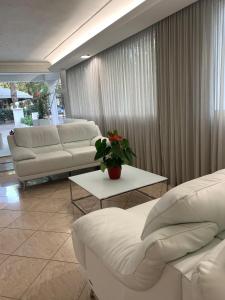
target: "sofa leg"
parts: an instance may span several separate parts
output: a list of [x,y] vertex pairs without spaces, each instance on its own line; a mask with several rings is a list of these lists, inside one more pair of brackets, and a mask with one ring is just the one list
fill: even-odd
[[26,181],[22,181],[21,183],[20,181],[21,186],[23,190],[24,192],[26,188],[26,184],[27,182]]

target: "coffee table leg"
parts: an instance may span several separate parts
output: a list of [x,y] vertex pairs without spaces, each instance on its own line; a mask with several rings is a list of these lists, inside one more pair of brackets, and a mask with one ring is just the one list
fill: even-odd
[[[161,197],[164,193],[163,191],[165,190],[165,194],[168,190],[168,179],[164,181],[163,180],[160,194]],[[166,188],[165,189],[162,187],[166,186]]]
[[[70,198],[72,205],[73,205],[80,210],[83,214],[87,214],[87,213],[81,206],[80,207],[78,203],[75,203],[83,199],[86,199],[93,196],[91,195],[87,195],[89,196],[82,197],[75,199],[73,199],[73,183],[74,182],[70,181]],[[102,207],[102,204],[101,205]]]
[[168,190],[168,178],[166,181],[166,193]]
[[102,210],[103,207],[102,200],[100,198],[100,207]]
[[73,198],[72,195],[73,197],[72,192],[72,182],[70,180],[70,199],[72,204],[73,200]]

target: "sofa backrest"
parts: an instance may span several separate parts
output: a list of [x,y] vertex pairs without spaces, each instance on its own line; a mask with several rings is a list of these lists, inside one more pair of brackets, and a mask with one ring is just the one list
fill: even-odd
[[90,145],[90,141],[95,137],[98,136],[98,127],[94,124],[88,122],[86,123],[72,123],[59,125],[57,126],[59,134],[60,140],[64,147],[70,147],[70,145],[76,146],[86,146]]
[[211,222],[216,223],[219,229],[219,232],[225,230],[225,169],[216,172],[212,174],[195,179],[180,185],[166,193],[156,204],[150,212],[147,218],[142,234],[142,239],[144,239],[151,233],[160,228],[176,224],[199,222]]
[[59,145],[61,144],[58,132],[56,126],[39,126],[37,127],[15,128],[14,132],[14,136],[15,140],[17,146],[29,148],[43,147],[48,146]]

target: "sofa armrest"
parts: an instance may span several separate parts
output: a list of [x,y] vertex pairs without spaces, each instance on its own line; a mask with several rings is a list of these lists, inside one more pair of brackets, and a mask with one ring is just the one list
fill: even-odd
[[214,249],[204,256],[200,263],[197,265],[192,275],[192,286],[193,292],[192,290],[194,300],[213,300],[211,299],[220,300],[224,300],[225,294],[225,240],[224,240],[214,248]]
[[32,159],[36,158],[36,154],[29,148],[21,147],[17,146],[14,139],[14,136],[12,135],[7,137],[10,150],[14,161],[20,161],[25,160]]
[[[143,225],[139,218],[134,214],[119,208],[107,208],[90,213],[78,219],[73,225],[72,238],[73,236],[74,246],[77,257],[81,264],[86,268],[85,261],[84,252],[79,250],[78,248],[83,249],[83,246],[87,247],[93,251],[103,262],[110,270],[113,269],[123,273],[127,260],[139,245],[141,241],[140,237]],[[76,245],[78,241],[79,245]]]

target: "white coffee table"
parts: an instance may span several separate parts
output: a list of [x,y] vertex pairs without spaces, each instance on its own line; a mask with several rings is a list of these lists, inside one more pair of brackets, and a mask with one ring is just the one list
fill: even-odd
[[[72,204],[76,206],[80,211],[86,214],[86,212],[80,205],[76,202],[91,196],[95,196],[100,202],[100,208],[102,208],[102,202],[115,196],[145,187],[153,185],[159,183],[166,182],[166,186],[168,187],[167,182],[168,178],[164,177],[133,167],[126,165],[125,164],[122,168],[121,178],[117,180],[113,180],[109,179],[107,172],[104,173],[100,170],[82,174],[69,177],[70,183],[70,190],[71,200]],[[73,199],[72,185],[74,182],[90,193],[90,196],[82,197],[77,199]],[[139,192],[143,192],[139,190]]]

